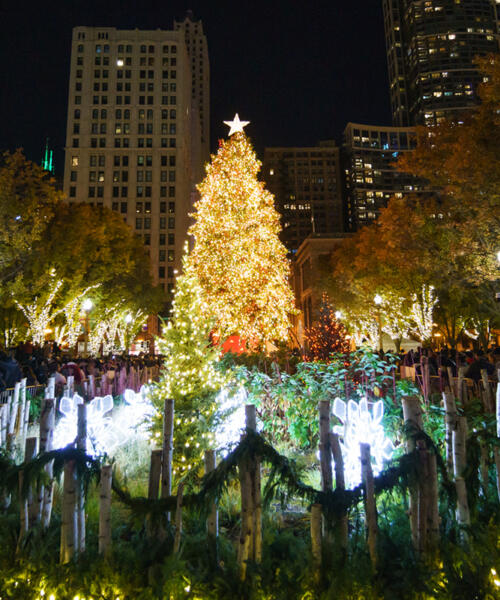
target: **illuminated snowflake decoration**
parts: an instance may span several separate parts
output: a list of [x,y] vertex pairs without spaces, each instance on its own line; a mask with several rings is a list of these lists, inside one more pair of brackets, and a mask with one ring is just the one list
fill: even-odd
[[[113,399],[111,395],[96,397],[87,404],[87,453],[94,455],[106,452],[117,442],[110,413],[113,408]],[[59,410],[63,416],[59,421],[54,431],[54,449],[62,448],[75,442],[77,434],[78,405],[84,403],[84,399],[76,393],[71,397],[63,396],[60,401]]]
[[242,432],[246,426],[245,406],[247,402],[247,394],[244,387],[240,387],[235,393],[231,393],[227,388],[223,388],[219,393],[216,399],[218,410],[222,416],[222,420],[216,430],[216,439],[218,448],[227,448],[239,442],[241,437]]
[[344,463],[345,477],[347,486],[351,488],[359,484],[361,480],[360,443],[370,444],[373,474],[377,475],[382,471],[385,461],[391,459],[394,449],[394,445],[385,435],[382,423],[384,412],[383,400],[375,402],[370,410],[367,399],[364,398],[358,403],[350,399],[347,404],[339,398],[335,398],[333,412],[343,424],[332,428],[341,437],[341,446]]
[[[111,455],[120,446],[128,442],[135,437],[147,440],[148,434],[148,420],[157,413],[149,399],[147,386],[143,386],[138,393],[131,390],[126,390],[123,395],[125,404],[113,411],[113,399],[111,395],[95,398],[87,404],[87,452],[93,455],[105,453]],[[77,425],[78,405],[83,403],[83,399],[76,393],[71,397],[62,397],[59,409],[63,416],[58,423],[54,435],[54,448],[61,448],[74,443],[77,435]]]

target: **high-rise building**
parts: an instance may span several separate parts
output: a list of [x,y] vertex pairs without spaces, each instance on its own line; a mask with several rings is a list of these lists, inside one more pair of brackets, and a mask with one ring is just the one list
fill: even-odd
[[498,51],[498,24],[495,0],[382,0],[383,4],[385,33],[393,123],[396,127],[420,124],[433,125],[446,118],[454,118],[478,104],[477,87],[483,78],[474,64],[474,56]]
[[108,207],[120,213],[129,225],[143,240],[150,252],[153,277],[169,294],[174,288],[174,269],[179,269],[197,183],[202,177],[203,143],[199,108],[203,106],[203,128],[208,137],[209,87],[208,79],[203,77],[203,86],[193,91],[193,73],[192,60],[196,61],[197,69],[208,73],[208,58],[201,23],[197,23],[196,45],[187,45],[182,25],[195,27],[188,16],[185,22],[176,23],[177,30],[140,31],[111,28],[75,27],[73,32],[70,74],[64,180],[64,190],[70,202],[86,202]]
[[202,160],[205,162],[209,162],[210,138],[210,106],[209,95],[210,77],[207,40],[204,34],[201,20],[194,20],[192,11],[188,11],[185,19],[181,21],[174,21],[174,30],[184,32],[184,38],[190,61],[192,77],[191,88],[191,93],[193,105],[198,112],[200,128]]
[[392,164],[395,163],[399,154],[414,149],[416,141],[414,129],[401,127],[384,127],[352,123],[348,123],[344,133],[343,153],[346,194],[346,207],[348,230],[354,231],[376,219],[382,207],[386,207],[389,197],[428,192],[424,183],[413,176],[396,171]]
[[281,216],[282,230],[281,239],[290,253],[295,253],[306,237],[312,233],[321,234],[333,234],[343,231],[342,193],[339,152],[333,141],[321,142],[317,147],[265,148],[263,167],[263,177],[269,190],[275,197],[275,206]]

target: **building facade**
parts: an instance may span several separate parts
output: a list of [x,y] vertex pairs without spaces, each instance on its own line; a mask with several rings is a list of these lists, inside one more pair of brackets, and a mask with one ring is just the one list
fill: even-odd
[[423,182],[410,175],[397,172],[392,165],[397,159],[401,152],[406,152],[414,148],[416,141],[414,128],[384,127],[352,123],[348,123],[344,133],[343,155],[344,163],[347,227],[348,231],[354,231],[376,219],[382,207],[386,206],[390,197],[406,194],[424,193],[428,191]]
[[478,104],[477,87],[483,79],[474,64],[474,56],[498,51],[498,24],[496,2],[492,0],[382,0],[393,124],[400,127],[419,124],[433,125],[446,118],[454,118]]
[[264,154],[263,177],[269,190],[275,197],[275,206],[281,216],[282,229],[281,239],[291,254],[295,253],[305,238],[311,234],[329,235],[343,231],[342,193],[339,148],[333,142],[321,142],[317,147],[289,148],[266,148]]
[[[70,73],[64,179],[64,190],[70,202],[86,202],[107,207],[119,213],[149,248],[153,278],[169,294],[173,291],[175,270],[180,268],[181,257],[189,223],[189,214],[196,194],[194,185],[202,179],[203,145],[199,107],[203,105],[205,132],[208,118],[209,81],[203,80],[203,88],[198,88],[193,97],[193,66],[182,23],[176,23],[176,31],[157,30],[147,31],[106,28],[76,27],[73,31]],[[208,58],[205,41],[202,67],[208,73]],[[186,27],[191,27],[193,21],[187,16]],[[197,54],[198,69],[201,60]]]

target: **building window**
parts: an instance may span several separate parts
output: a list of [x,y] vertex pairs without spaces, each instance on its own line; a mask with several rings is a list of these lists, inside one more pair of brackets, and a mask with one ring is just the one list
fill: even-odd
[[76,186],[70,186],[69,191],[69,197],[73,197],[72,198],[76,197]]
[[72,141],[72,147],[74,148],[78,148],[79,146],[79,140],[78,138],[74,138]]

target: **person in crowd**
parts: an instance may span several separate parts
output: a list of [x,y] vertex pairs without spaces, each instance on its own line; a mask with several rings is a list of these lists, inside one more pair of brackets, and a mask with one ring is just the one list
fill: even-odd
[[22,372],[19,364],[15,358],[11,355],[1,352],[0,355],[0,372],[2,375],[6,388],[10,388],[14,387],[15,383],[22,379]]
[[485,353],[481,350],[476,350],[473,354],[473,362],[469,364],[469,366],[465,373],[465,377],[472,379],[477,383],[481,378],[481,371],[486,370],[489,376],[493,375],[495,369],[493,364],[487,360]]

